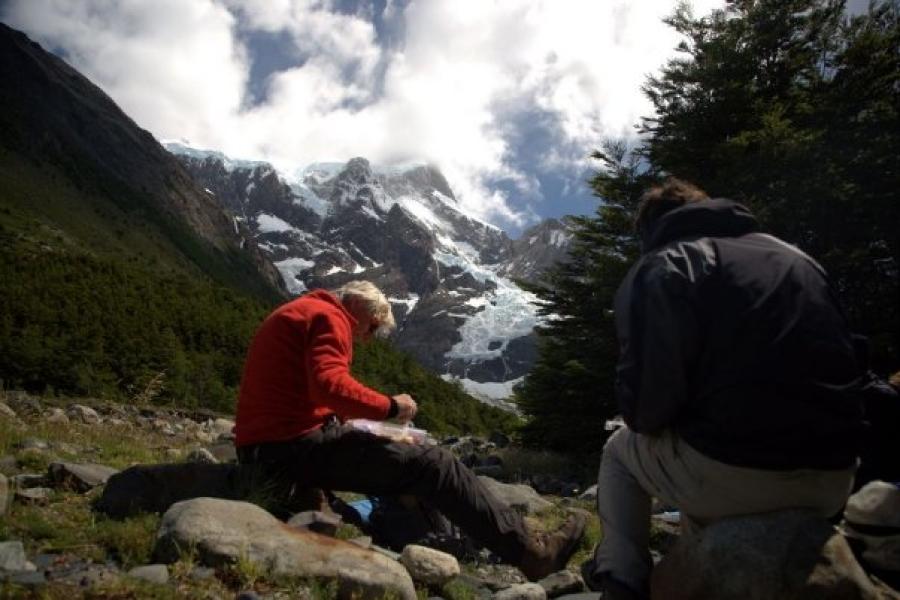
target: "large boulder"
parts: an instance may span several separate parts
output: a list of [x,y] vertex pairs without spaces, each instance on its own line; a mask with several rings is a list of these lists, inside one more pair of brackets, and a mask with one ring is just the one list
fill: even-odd
[[826,521],[807,511],[796,510],[722,520],[697,533],[682,537],[653,571],[651,587],[653,600],[769,600],[775,598],[798,600],[874,600],[882,597],[854,557],[845,539]]
[[343,598],[355,595],[370,598],[393,594],[404,600],[416,600],[416,593],[410,576],[399,563],[373,551],[364,549],[354,544],[307,531],[297,530],[284,524],[260,507],[248,503],[212,498],[197,498],[176,503],[163,515],[154,552],[156,557],[163,562],[175,562],[179,557],[181,548],[195,548],[200,560],[208,566],[218,567],[244,560],[259,564],[273,576],[326,578],[339,580],[339,593]]
[[110,477],[94,508],[114,518],[124,518],[142,512],[162,513],[175,503],[184,500],[203,496],[221,498],[234,499],[242,497],[239,469],[236,465],[193,463],[178,464],[136,465]]

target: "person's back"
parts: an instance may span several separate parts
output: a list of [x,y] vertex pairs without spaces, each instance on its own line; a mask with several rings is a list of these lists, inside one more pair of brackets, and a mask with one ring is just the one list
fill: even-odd
[[842,508],[852,485],[863,425],[859,388],[864,370],[858,359],[848,324],[821,267],[798,249],[760,231],[755,217],[741,205],[722,199],[711,200],[695,186],[673,179],[644,193],[636,222],[644,252],[620,286],[614,307],[620,347],[616,394],[627,427],[617,430],[605,445],[599,474],[598,508],[605,535],[584,575],[592,587],[628,588],[634,598],[646,594],[649,574],[648,526],[651,495],[680,509],[682,527],[690,531],[726,517],[799,508],[830,518]]
[[642,278],[683,276],[697,320],[696,334],[698,354],[689,358],[692,364],[687,402],[672,428],[697,450],[729,464],[769,469],[819,468],[825,470],[851,467],[859,449],[861,406],[849,391],[858,386],[862,370],[856,359],[850,329],[821,267],[807,255],[775,237],[755,231],[750,215],[739,206],[724,199],[686,205],[661,216],[653,229],[655,246],[644,259],[655,266],[642,270]]

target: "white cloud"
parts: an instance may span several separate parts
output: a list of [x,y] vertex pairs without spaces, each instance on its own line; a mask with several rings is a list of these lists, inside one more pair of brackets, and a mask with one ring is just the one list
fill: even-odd
[[[480,217],[501,226],[520,225],[536,216],[526,203],[538,194],[536,174],[550,170],[576,170],[604,136],[633,136],[633,124],[651,109],[639,90],[647,74],[664,63],[678,39],[660,20],[674,9],[675,0],[503,0],[414,0],[405,5],[389,2],[390,19],[402,19],[406,38],[391,48],[381,47],[367,10],[342,14],[327,0],[11,0],[2,19],[51,47],[64,49],[68,60],[111,95],[129,115],[160,138],[181,138],[240,157],[265,159],[291,167],[322,160],[343,160],[360,155],[380,164],[423,158],[441,166],[464,205]],[[238,33],[240,29],[288,34],[298,65],[273,75],[263,104],[245,104],[251,58]],[[536,154],[542,158],[531,165],[518,160],[521,145],[530,142],[517,128],[529,124],[512,117],[537,111],[550,117],[553,145]],[[694,1],[698,14],[723,4],[722,0]],[[494,185],[502,179],[520,191],[512,198]]]

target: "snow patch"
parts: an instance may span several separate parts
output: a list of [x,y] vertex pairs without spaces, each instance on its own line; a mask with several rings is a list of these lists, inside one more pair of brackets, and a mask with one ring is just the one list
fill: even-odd
[[485,404],[499,408],[520,415],[520,409],[511,399],[513,395],[513,388],[522,381],[524,377],[502,382],[478,382],[465,378],[459,378],[449,374],[442,374],[442,379],[449,381],[458,381],[466,392]]
[[291,231],[295,231],[296,229],[288,223],[276,216],[264,213],[260,213],[257,217],[257,229],[259,233],[267,233]]
[[306,291],[307,287],[303,281],[297,277],[307,271],[316,264],[312,261],[295,257],[273,263],[275,267],[279,270],[290,294],[299,294]]

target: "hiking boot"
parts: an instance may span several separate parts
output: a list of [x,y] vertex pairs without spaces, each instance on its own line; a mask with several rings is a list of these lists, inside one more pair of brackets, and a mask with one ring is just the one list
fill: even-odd
[[588,589],[595,592],[602,592],[602,600],[649,600],[649,596],[643,595],[636,592],[626,585],[604,573],[596,574],[593,571],[593,561],[589,560],[581,564],[580,570],[583,581]]
[[567,520],[554,532],[540,533],[533,534],[523,554],[518,567],[529,580],[536,581],[556,572],[564,569],[568,561],[577,549],[584,532],[586,517],[583,511],[573,511]]

